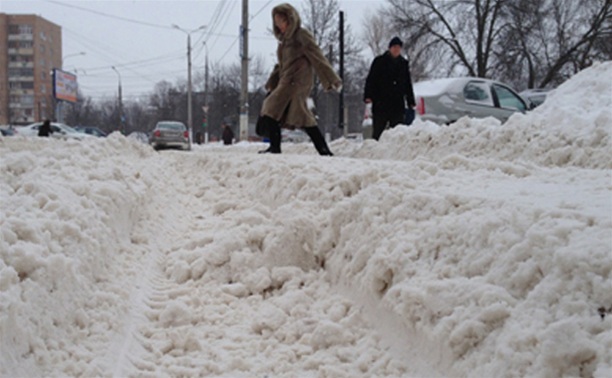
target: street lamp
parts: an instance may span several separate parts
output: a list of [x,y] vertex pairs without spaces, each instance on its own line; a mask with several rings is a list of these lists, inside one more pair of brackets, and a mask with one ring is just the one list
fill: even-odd
[[188,116],[188,126],[191,137],[193,138],[192,111],[192,92],[191,69],[191,46],[190,37],[191,33],[204,29],[207,25],[203,25],[195,29],[191,30],[186,30],[181,28],[177,25],[173,23],[172,27],[183,32],[187,35],[187,47],[188,69],[188,104],[187,108]]
[[64,61],[68,58],[76,56],[86,55],[86,52],[81,51],[81,52],[67,55],[62,58],[62,69],[63,67]]
[[120,132],[124,133],[123,126],[122,105],[122,96],[121,77],[119,71],[117,70],[115,66],[110,67],[117,73],[118,77],[118,100],[119,120],[119,124]]

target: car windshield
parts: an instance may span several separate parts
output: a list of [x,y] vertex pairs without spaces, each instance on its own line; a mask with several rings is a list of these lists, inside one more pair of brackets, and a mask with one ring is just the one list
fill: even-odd
[[185,127],[183,124],[179,123],[159,123],[157,126],[157,128],[173,130],[181,131],[185,129]]
[[494,89],[497,95],[501,107],[504,108],[518,109],[518,110],[522,111],[526,110],[526,106],[520,98],[507,88],[499,85],[494,85]]
[[67,125],[62,124],[61,127],[65,132],[70,133],[79,133],[78,131],[71,127]]

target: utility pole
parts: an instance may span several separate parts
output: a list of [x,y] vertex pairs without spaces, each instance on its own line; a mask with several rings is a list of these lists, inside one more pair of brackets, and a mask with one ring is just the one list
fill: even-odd
[[241,86],[240,131],[240,140],[245,142],[248,138],[248,110],[249,106],[248,101],[248,65],[249,61],[248,54],[248,0],[242,0],[242,15],[241,36],[242,40],[241,47]]
[[188,84],[187,113],[188,111],[187,118],[188,128],[191,140],[193,140],[193,131],[192,108],[192,91],[191,68],[192,67],[191,60],[191,38],[190,40],[191,33],[204,29],[207,26],[203,25],[191,31],[185,30],[174,24],[173,23],[172,27],[183,32],[187,35],[187,47],[188,69]]
[[208,143],[209,136],[208,129],[208,113],[209,105],[208,107],[209,87],[209,74],[208,55],[209,55],[207,46],[206,41],[204,43],[206,55],[205,60],[205,87],[204,108],[203,106],[204,114],[203,126],[204,130],[204,143]]
[[122,94],[121,77],[119,72],[116,68],[115,66],[110,67],[117,73],[118,77],[118,101],[119,123],[119,129],[120,133],[125,133],[123,122],[122,101]]
[[[340,42],[339,63],[339,75],[343,82],[344,83],[344,15],[343,11],[339,11],[339,35]],[[345,121],[344,92],[344,85],[340,93],[339,98],[339,121],[338,126],[343,129],[344,133],[344,137],[346,138],[348,131],[348,126]]]

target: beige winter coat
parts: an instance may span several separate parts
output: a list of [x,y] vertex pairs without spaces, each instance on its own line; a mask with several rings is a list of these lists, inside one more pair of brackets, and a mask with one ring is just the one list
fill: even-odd
[[[295,8],[288,4],[282,4],[275,7],[272,12],[274,33],[279,42],[277,50],[278,63],[275,67],[266,84],[266,90],[271,92],[263,104],[261,114],[280,121],[282,126],[290,128],[316,126],[317,122],[313,114],[307,106],[307,100],[312,89],[314,77],[313,73],[316,73],[321,82],[324,89],[328,90],[341,85],[341,80],[336,73],[316,43],[311,33],[301,27],[301,19]],[[286,15],[288,22],[288,27],[284,35],[274,24],[274,16],[278,13]]]

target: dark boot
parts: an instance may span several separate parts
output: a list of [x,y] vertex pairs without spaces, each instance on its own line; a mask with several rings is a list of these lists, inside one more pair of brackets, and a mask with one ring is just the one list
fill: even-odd
[[333,156],[333,153],[329,149],[325,140],[318,126],[312,127],[305,127],[304,130],[307,133],[314,145],[319,154],[323,156]]
[[260,122],[263,122],[264,126],[269,132],[270,145],[269,148],[263,151],[259,151],[259,153],[270,153],[281,154],[281,131],[280,127],[279,122],[268,116],[263,116]]

